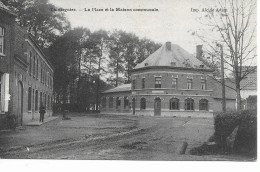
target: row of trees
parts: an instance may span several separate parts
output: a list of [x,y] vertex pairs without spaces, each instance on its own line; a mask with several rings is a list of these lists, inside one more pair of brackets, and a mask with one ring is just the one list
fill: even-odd
[[137,63],[142,61],[150,54],[161,46],[148,39],[140,39],[134,34],[116,30],[111,33],[103,30],[92,32],[85,28],[76,28],[69,31],[59,38],[49,47],[48,52],[55,66],[54,85],[57,101],[60,104],[67,101],[71,104],[77,105],[77,109],[83,108],[84,110],[87,105],[94,104],[99,104],[99,93],[112,86],[117,86],[123,83],[130,83],[131,71]]
[[99,104],[99,93],[104,90],[120,84],[130,82],[131,71],[136,64],[140,62],[160,46],[149,39],[140,39],[134,34],[116,30],[111,33],[103,30],[92,32],[86,28],[76,28],[72,30],[69,22],[63,13],[50,10],[52,8],[57,8],[47,0],[2,0],[3,3],[17,14],[16,22],[20,26],[24,28],[33,36],[35,40],[44,50],[48,55],[55,68],[54,79],[54,88],[55,100],[59,105],[67,103],[72,104],[79,110],[84,110],[92,104]]

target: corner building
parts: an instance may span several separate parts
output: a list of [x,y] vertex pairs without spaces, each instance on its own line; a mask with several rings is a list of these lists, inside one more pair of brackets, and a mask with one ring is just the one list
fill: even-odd
[[[214,91],[216,86],[217,87],[221,86],[212,79],[213,75],[213,70],[206,66],[203,62],[199,60],[201,55],[202,55],[201,46],[197,46],[197,52],[196,57],[190,54],[178,45],[167,42],[166,43],[142,62],[135,67],[132,72],[132,80],[131,84],[126,84],[106,91],[102,94],[101,113],[109,113],[128,114],[152,116],[157,116],[206,117],[213,117],[213,111],[219,111],[218,107],[221,106],[221,99],[219,99],[219,92]],[[228,100],[230,100],[229,108],[235,108],[235,99],[232,93]],[[218,100],[214,98],[218,96]]]

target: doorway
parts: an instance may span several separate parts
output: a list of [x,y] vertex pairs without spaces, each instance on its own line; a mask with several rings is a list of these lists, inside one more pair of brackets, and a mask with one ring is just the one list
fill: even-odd
[[161,116],[161,100],[158,96],[156,99],[155,97],[154,104],[154,116]]

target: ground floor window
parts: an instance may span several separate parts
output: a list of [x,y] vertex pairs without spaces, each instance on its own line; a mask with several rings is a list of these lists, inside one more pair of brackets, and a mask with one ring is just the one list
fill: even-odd
[[102,108],[106,108],[106,99],[105,96],[102,100]]
[[31,103],[32,93],[32,89],[30,86],[28,89],[28,111],[32,110],[31,109],[31,105],[32,101]]
[[35,110],[38,110],[38,90],[36,90],[35,93]]
[[140,109],[146,109],[146,99],[145,98],[141,98],[140,103]]
[[124,99],[124,108],[128,107],[129,105],[129,100],[127,96],[125,96]]
[[171,110],[179,110],[179,99],[175,98],[171,98],[173,99],[170,99],[170,107],[169,105],[170,109]]
[[109,108],[113,108],[113,97],[109,97]]
[[190,98],[189,98],[185,100],[185,110],[194,110],[194,100]]
[[120,97],[117,97],[116,100],[116,108],[119,108],[121,106],[121,102]]
[[2,76],[4,75],[0,74],[0,113],[2,110],[2,102],[4,101],[2,97],[4,96],[2,96],[3,92],[3,88],[2,90],[3,82],[2,84],[3,80]]
[[199,102],[199,110],[204,110],[208,111],[208,100],[206,99],[201,99]]

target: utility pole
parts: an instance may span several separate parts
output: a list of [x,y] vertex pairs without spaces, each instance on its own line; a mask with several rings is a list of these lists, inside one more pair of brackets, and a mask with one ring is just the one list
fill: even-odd
[[225,85],[224,70],[224,66],[223,51],[223,46],[220,44],[218,44],[216,45],[220,47],[221,55],[221,76],[222,92],[222,111],[225,112],[226,110],[226,104],[225,89]]

